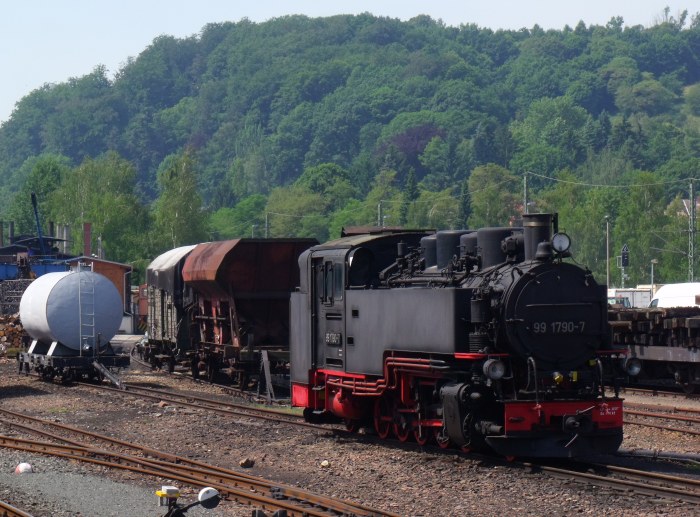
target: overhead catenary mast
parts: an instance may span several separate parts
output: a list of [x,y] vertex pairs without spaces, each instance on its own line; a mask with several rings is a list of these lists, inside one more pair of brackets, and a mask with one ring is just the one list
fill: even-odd
[[689,218],[689,232],[688,255],[688,282],[694,282],[694,248],[696,228],[696,203],[693,178],[690,182]]

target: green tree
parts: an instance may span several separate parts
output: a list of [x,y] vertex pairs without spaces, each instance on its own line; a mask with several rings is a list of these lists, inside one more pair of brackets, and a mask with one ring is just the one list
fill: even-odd
[[415,170],[411,167],[407,176],[403,192],[402,193],[402,200],[399,215],[399,225],[405,225],[407,221],[409,209],[410,205],[418,198],[419,194],[415,176]]
[[496,226],[508,226],[511,219],[518,215],[517,198],[513,192],[520,183],[519,179],[507,169],[494,164],[490,164],[483,166],[479,166],[474,169],[468,181],[472,212],[469,218],[469,228],[476,228]]
[[270,237],[313,237],[321,242],[326,241],[328,236],[327,221],[325,215],[325,204],[321,195],[299,186],[294,185],[289,187],[280,187],[273,189],[267,201],[266,210],[269,217]]
[[[92,235],[95,240],[100,236],[106,258],[116,261],[127,262],[135,258],[142,257],[150,251],[145,234],[149,226],[149,217],[146,209],[140,202],[135,193],[136,183],[136,171],[132,164],[115,153],[111,152],[94,159],[87,159],[78,167],[68,172],[58,188],[50,197],[49,204],[51,217],[57,222],[68,224],[73,230],[73,252],[80,253],[83,249],[83,232],[76,231],[85,222],[90,222],[92,226]],[[91,249],[97,249],[96,242],[91,242]]]
[[250,236],[253,228],[258,229],[258,235],[260,235],[260,229],[264,228],[265,220],[265,207],[267,202],[267,198],[260,194],[254,194],[242,200],[233,207],[223,207],[219,209],[211,215],[211,229],[213,234],[216,239],[230,239]]
[[5,215],[10,220],[15,222],[15,233],[20,234],[36,234],[36,225],[31,198],[31,193],[35,193],[37,197],[39,215],[43,224],[42,233],[46,235],[47,216],[49,216],[50,194],[59,188],[62,180],[67,175],[70,168],[68,159],[62,156],[48,154],[27,160],[24,165],[29,170],[26,181],[10,202]]
[[452,187],[442,191],[436,192],[426,190],[422,190],[418,198],[411,207],[409,211],[408,222],[409,226],[421,228],[448,229],[455,229],[458,225],[458,219],[459,207],[457,199],[455,199]]
[[196,165],[189,152],[185,152],[181,154],[169,156],[161,165],[158,175],[160,194],[153,207],[154,231],[153,240],[165,249],[201,242],[207,240],[209,235],[208,222],[208,217],[202,206],[202,201],[198,191],[195,170]]
[[685,90],[685,101],[691,113],[696,116],[700,116],[700,82],[690,86]]
[[463,181],[460,189],[459,208],[457,219],[457,226],[461,228],[468,228],[468,221],[471,214],[471,196],[469,190],[468,178]]

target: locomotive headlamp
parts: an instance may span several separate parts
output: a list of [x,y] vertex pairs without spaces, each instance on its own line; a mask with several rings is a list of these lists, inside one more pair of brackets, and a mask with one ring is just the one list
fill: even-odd
[[624,369],[627,374],[631,376],[637,376],[641,372],[642,366],[642,361],[635,357],[627,358],[624,363]]
[[488,359],[483,366],[483,373],[489,378],[493,380],[497,380],[502,378],[505,373],[505,364],[501,360],[495,359]]
[[563,382],[564,378],[564,376],[559,372],[554,372],[553,375],[553,379],[556,384],[560,384]]
[[571,243],[571,239],[567,234],[563,233],[557,233],[553,235],[551,242],[553,249],[558,253],[563,253],[569,250]]

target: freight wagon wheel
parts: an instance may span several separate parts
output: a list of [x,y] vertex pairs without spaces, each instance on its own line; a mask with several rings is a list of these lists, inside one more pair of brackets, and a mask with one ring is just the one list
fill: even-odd
[[383,439],[388,438],[391,433],[393,420],[391,411],[393,406],[387,396],[382,396],[376,400],[374,408],[374,426],[378,436]]
[[444,432],[444,428],[434,428],[433,434],[436,442],[439,447],[445,449],[449,448],[451,446],[451,442],[449,436]]
[[422,446],[426,445],[429,439],[429,435],[428,430],[424,427],[420,426],[413,429],[413,435],[415,440],[418,444]]

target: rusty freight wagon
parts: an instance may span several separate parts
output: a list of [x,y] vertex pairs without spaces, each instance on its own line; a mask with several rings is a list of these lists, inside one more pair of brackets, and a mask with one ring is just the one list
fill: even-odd
[[141,358],[147,361],[154,367],[166,367],[172,372],[177,362],[191,360],[192,352],[189,319],[194,302],[191,292],[184,284],[182,277],[182,270],[186,257],[197,246],[191,245],[172,249],[156,257],[149,265],[146,272],[147,284],[146,288],[147,308],[147,330],[145,338],[136,346],[136,351]]
[[187,256],[182,271],[183,281],[193,291],[196,301],[191,320],[193,327],[190,331],[197,351],[197,372],[204,370],[209,380],[221,373],[226,374],[242,388],[260,387],[261,378],[270,391],[272,375],[288,373],[289,351],[289,306],[290,294],[299,284],[299,269],[297,259],[302,252],[318,243],[312,239],[237,239],[199,244]]

